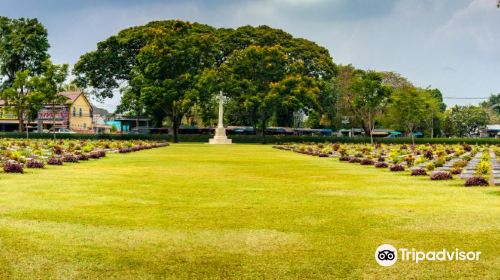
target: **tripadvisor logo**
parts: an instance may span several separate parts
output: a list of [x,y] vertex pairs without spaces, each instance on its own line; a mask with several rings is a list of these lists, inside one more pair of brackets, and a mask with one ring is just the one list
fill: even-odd
[[450,251],[443,249],[439,251],[418,251],[415,249],[399,248],[399,253],[395,247],[389,244],[383,244],[378,247],[375,252],[375,259],[378,264],[382,266],[391,266],[395,264],[399,256],[400,261],[408,261],[418,263],[422,261],[479,261],[481,252],[479,251],[470,251],[468,252],[457,249]]
[[397,254],[397,250],[391,245],[387,244],[383,244],[378,247],[375,252],[375,258],[378,264],[382,266],[391,266],[396,263],[398,257]]

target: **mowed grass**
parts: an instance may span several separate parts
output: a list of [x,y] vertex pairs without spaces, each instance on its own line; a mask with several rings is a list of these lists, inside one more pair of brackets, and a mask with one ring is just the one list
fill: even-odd
[[[336,159],[318,158],[273,149],[269,146],[255,145],[214,146],[203,144],[177,144],[169,147],[128,154],[112,154],[103,159],[40,170],[27,170],[26,174],[0,174],[0,278],[88,279],[309,279],[358,278],[379,279],[498,278],[500,274],[500,188],[464,188],[461,180],[437,182],[348,163],[340,163]],[[423,262],[418,264],[400,261],[391,267],[381,267],[374,260],[375,249],[383,243],[425,251],[457,248],[467,251],[482,251],[481,260],[473,262]]]

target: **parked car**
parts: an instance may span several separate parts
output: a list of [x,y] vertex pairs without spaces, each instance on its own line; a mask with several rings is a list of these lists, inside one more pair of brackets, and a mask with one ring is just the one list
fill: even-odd
[[69,129],[65,128],[61,128],[57,130],[56,133],[67,134],[74,134],[77,133]]

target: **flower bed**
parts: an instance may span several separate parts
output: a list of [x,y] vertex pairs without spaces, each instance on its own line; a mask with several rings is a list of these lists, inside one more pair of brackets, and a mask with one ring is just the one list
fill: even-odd
[[24,173],[24,167],[29,168],[45,168],[46,165],[63,165],[63,163],[73,163],[106,157],[107,152],[115,153],[131,152],[135,152],[143,150],[168,146],[167,143],[161,142],[137,140],[48,140],[32,139],[28,140],[20,139],[0,139],[0,162],[5,173]]
[[[415,176],[427,176],[432,180],[453,180],[453,175],[465,179],[471,176],[486,177],[490,176],[492,167],[490,161],[490,153],[500,157],[500,147],[496,145],[445,144],[421,144],[417,145],[397,144],[379,144],[372,145],[368,144],[324,143],[320,144],[312,143],[299,143],[273,146],[274,148],[285,151],[290,151],[306,155],[323,156],[344,162],[355,163],[381,169],[386,168],[392,171]],[[118,152],[125,153],[130,152],[131,149],[125,148]],[[474,179],[469,183],[479,182],[480,179]],[[471,166],[475,166],[473,170],[468,165],[472,158]]]

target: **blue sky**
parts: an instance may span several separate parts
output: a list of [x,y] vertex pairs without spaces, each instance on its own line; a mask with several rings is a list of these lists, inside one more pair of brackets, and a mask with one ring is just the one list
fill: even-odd
[[[336,63],[352,64],[359,68],[392,71],[396,71],[407,77],[418,86],[440,88],[447,97],[484,97],[500,91],[500,9],[496,9],[496,0],[276,0],[191,0],[183,1],[161,0],[88,0],[74,1],[52,0],[1,0],[0,5],[0,14],[9,17],[38,17],[48,29],[52,58],[57,63],[74,64],[82,53],[95,49],[96,43],[129,26],[144,24],[152,20],[177,19],[196,21],[220,27],[235,27],[248,24],[259,25],[264,24],[283,29],[295,36],[310,39],[328,48]],[[448,104],[461,104],[476,103],[481,100],[457,100],[447,99]],[[112,110],[118,102],[117,97],[103,106]]]

